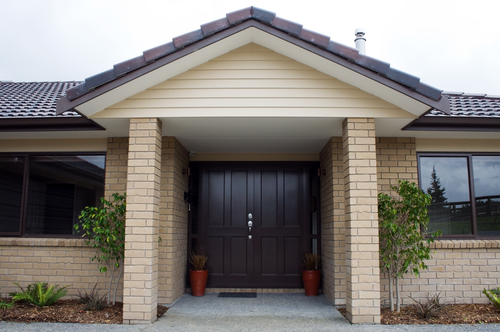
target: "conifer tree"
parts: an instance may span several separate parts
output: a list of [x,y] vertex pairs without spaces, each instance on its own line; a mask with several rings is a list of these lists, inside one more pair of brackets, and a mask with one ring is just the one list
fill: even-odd
[[435,166],[433,166],[433,170],[431,174],[431,179],[430,186],[427,190],[427,194],[431,195],[431,204],[438,203],[443,203],[447,201],[447,199],[444,195],[446,191],[446,188],[444,187],[441,188],[441,183],[440,179],[437,175],[436,171]]

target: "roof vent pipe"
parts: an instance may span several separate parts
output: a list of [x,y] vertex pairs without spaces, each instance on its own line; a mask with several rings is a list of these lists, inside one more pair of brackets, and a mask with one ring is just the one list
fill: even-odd
[[356,38],[355,40],[356,48],[359,52],[360,53],[364,55],[366,54],[365,41],[366,43],[365,33],[365,29],[363,28],[359,28],[355,30],[355,34]]

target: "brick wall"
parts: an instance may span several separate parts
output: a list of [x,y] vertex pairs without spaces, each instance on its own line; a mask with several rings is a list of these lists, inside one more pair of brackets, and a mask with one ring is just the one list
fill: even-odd
[[104,196],[109,200],[112,194],[117,192],[122,193],[126,192],[127,178],[128,147],[129,143],[128,137],[121,138],[108,138],[107,144],[106,165],[105,173],[106,175]]
[[162,125],[160,120],[155,118],[139,118],[130,120],[128,165],[127,172],[127,206],[125,230],[125,245],[123,299],[123,321],[127,324],[142,324],[151,322],[157,319],[158,269],[158,252],[160,200],[161,164],[162,140]]
[[[97,288],[102,296],[107,292],[107,284],[109,280],[107,275],[99,273],[98,263],[91,260],[96,253],[95,249],[87,247],[82,239],[53,239],[31,238],[0,238],[0,294],[4,296],[11,292],[20,290],[12,282],[17,282],[24,287],[34,282],[45,282],[62,286],[69,285],[66,299],[76,296],[79,290],[91,291],[95,284],[98,283]],[[122,287],[118,287],[118,300],[121,301]]]
[[333,302],[337,305],[344,305],[346,296],[345,263],[345,234],[344,201],[343,172],[342,137],[333,137],[329,141],[320,154],[320,167],[323,173],[320,178],[321,182],[321,230],[323,287],[323,293]]
[[159,303],[166,304],[171,304],[185,292],[185,287],[187,264],[188,212],[188,206],[183,197],[184,192],[188,190],[188,182],[189,178],[187,174],[183,174],[183,168],[186,172],[189,164],[188,155],[188,151],[173,137],[163,137],[162,152],[161,190],[160,207],[160,235],[162,238],[159,248],[159,262],[158,299]]
[[374,119],[354,118],[346,118],[342,123],[343,137],[343,164],[345,205],[346,249],[346,317],[353,323],[380,323],[380,279],[378,237],[376,148],[375,143],[375,128]]

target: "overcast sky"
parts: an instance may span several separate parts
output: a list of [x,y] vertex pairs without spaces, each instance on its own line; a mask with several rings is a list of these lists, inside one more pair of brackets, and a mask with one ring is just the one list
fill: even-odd
[[223,17],[227,13],[253,5],[274,12],[280,17],[302,24],[305,28],[330,36],[332,40],[354,47],[354,29],[361,27],[366,28],[367,54],[389,63],[395,68],[419,77],[421,81],[442,90],[500,95],[500,26],[498,16],[500,5],[499,0],[450,1],[446,0],[391,1],[387,0],[327,1],[256,0],[252,2],[236,0],[132,1],[90,0],[80,1],[46,0],[0,0],[0,80],[25,81],[65,81],[80,80],[111,68],[114,64],[139,55],[145,50],[171,41],[173,37],[198,29],[200,25]]

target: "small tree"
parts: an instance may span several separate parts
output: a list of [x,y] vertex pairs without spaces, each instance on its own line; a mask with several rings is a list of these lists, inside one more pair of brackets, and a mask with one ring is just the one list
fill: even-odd
[[[110,303],[111,289],[113,282],[116,282],[113,297],[113,304],[116,304],[116,295],[118,286],[123,272],[123,267],[125,232],[126,194],[113,193],[113,201],[107,201],[103,196],[101,199],[101,207],[86,207],[80,214],[78,223],[73,226],[76,231],[83,230],[83,237],[87,238],[85,243],[91,247],[99,249],[99,252],[92,259],[92,261],[96,260],[102,264],[99,268],[100,273],[106,273],[109,269],[110,273],[110,279],[108,287],[108,304]],[[117,280],[115,275],[118,272]]]
[[440,179],[437,175],[436,171],[435,166],[433,166],[433,170],[431,174],[431,179],[430,186],[427,190],[427,192],[431,197],[431,203],[444,203],[448,200],[447,199],[444,195],[446,191],[445,187],[441,187],[441,183]]
[[396,198],[383,193],[378,194],[378,210],[379,216],[380,238],[381,269],[389,273],[389,295],[391,311],[394,311],[393,292],[393,280],[396,280],[396,301],[397,311],[400,312],[400,294],[399,279],[409,272],[418,276],[420,269],[428,269],[423,260],[430,259],[430,249],[427,244],[434,242],[434,238],[440,235],[440,231],[430,234],[426,234],[429,221],[427,207],[431,202],[431,196],[425,193],[414,183],[404,180],[399,180],[399,187],[394,186],[390,187],[398,194]]

